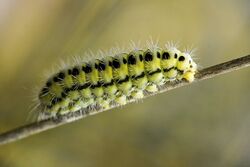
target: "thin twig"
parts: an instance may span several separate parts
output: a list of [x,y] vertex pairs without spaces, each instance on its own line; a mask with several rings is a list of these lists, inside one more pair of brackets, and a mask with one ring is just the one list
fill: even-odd
[[[81,111],[72,113],[56,118],[49,119],[38,122],[36,122],[26,125],[17,128],[6,132],[1,134],[0,135],[0,145],[16,141],[22,139],[31,135],[36,134],[49,129],[78,120],[87,116],[96,114],[101,112],[103,111],[90,111],[84,110],[86,111]],[[195,76],[195,82],[215,77],[215,76],[219,75],[240,69],[250,66],[250,55],[248,55],[243,57],[239,58],[223,63],[203,69],[198,72]],[[184,86],[190,84],[184,81],[182,82],[168,83],[156,94],[168,91],[176,88]],[[145,97],[153,96],[150,93],[149,95],[145,95]],[[133,100],[132,99],[129,103],[133,102]],[[114,108],[118,106],[116,106],[111,107]]]

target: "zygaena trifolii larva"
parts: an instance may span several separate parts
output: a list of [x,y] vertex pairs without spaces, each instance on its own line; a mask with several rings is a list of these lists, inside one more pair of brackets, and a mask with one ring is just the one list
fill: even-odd
[[77,111],[88,108],[97,108],[102,110],[110,108],[113,104],[118,105],[125,105],[130,98],[135,100],[143,98],[145,93],[156,93],[165,83],[170,82],[184,80],[191,82],[194,80],[194,76],[197,70],[197,66],[192,57],[191,52],[182,52],[172,45],[167,46],[163,48],[156,46],[144,49],[135,49],[129,52],[123,52],[111,55],[104,55],[100,58],[95,58],[88,61],[83,61],[79,60],[75,65],[62,69],[50,77],[40,91],[38,97],[40,111],[39,116],[41,118],[49,118],[57,115],[61,115]]

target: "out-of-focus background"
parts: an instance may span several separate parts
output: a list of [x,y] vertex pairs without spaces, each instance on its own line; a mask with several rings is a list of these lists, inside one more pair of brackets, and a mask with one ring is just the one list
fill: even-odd
[[[88,50],[108,49],[118,44],[122,46],[128,46],[130,40],[144,42],[150,38],[157,39],[162,46],[169,40],[180,42],[181,48],[193,46],[197,48],[196,55],[196,60],[202,68],[245,55],[250,53],[250,0],[156,0],[152,1],[148,0],[77,0],[73,1],[63,0],[0,0],[0,132],[8,130],[25,124],[31,108],[33,96],[37,94],[34,90],[45,82],[44,73],[59,64],[60,60],[66,60],[75,55],[81,55]],[[140,166],[147,167],[188,167],[212,166],[243,167],[250,166],[250,114],[249,110],[250,94],[250,68],[237,71],[146,99],[136,104],[132,104],[96,115],[76,122],[0,147],[0,167],[30,167],[37,166],[56,167],[75,167],[79,166],[92,167]]]

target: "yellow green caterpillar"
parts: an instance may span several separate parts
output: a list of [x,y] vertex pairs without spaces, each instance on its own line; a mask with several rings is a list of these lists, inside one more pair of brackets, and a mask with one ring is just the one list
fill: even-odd
[[125,105],[129,99],[134,99],[134,100],[143,98],[145,93],[153,93],[158,91],[159,87],[163,85],[167,82],[184,79],[189,82],[194,81],[194,76],[197,70],[197,66],[188,52],[182,52],[174,47],[168,47],[164,48],[156,47],[152,47],[154,48],[141,50],[137,49],[127,53],[122,53],[110,56],[106,54],[103,58],[91,60],[87,62],[81,62],[74,66],[60,71],[49,78],[39,94],[39,107],[42,109],[40,115],[51,117],[81,110],[87,108],[93,108],[97,107],[101,109],[108,109],[112,104],[121,105]]

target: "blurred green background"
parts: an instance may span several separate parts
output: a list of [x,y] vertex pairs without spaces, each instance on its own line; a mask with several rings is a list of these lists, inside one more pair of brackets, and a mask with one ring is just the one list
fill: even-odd
[[[76,55],[80,56],[89,49],[95,51],[99,49],[106,50],[118,44],[122,46],[128,46],[130,40],[143,42],[151,38],[158,39],[162,46],[168,41],[179,41],[181,48],[193,46],[199,49],[196,52],[197,61],[202,68],[245,55],[250,53],[250,0],[244,0],[135,0],[34,0],[0,0],[0,133],[27,123],[27,118],[31,109],[32,99],[37,93],[35,88],[40,86],[45,82],[44,73],[59,64],[60,60],[66,60]],[[75,167],[79,166],[92,167],[135,166],[152,167],[188,167],[212,166],[243,167],[250,166],[250,114],[249,110],[250,94],[250,68],[237,71],[146,99],[140,102],[115,109],[51,130],[42,133],[8,145],[0,146],[0,167],[30,167],[37,166],[56,167]]]

